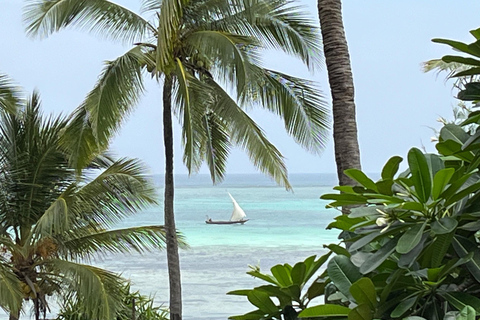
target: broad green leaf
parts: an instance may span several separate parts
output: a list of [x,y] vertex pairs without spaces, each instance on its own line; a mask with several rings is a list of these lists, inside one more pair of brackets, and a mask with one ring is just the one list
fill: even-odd
[[[469,124],[478,124],[480,121],[480,111],[477,110],[469,113],[467,119],[460,124],[461,126],[465,126]],[[469,138],[469,136],[462,128],[461,130],[467,135],[465,141]]]
[[465,53],[467,53],[475,56],[480,57],[480,51],[464,43],[457,41],[452,40],[435,38],[436,39],[432,39],[432,42],[446,44],[452,47],[453,48]]
[[477,281],[480,282],[480,253],[476,244],[468,239],[456,235],[454,238],[452,243],[455,250],[459,257],[463,257],[468,255],[469,253],[473,253],[473,258],[466,263],[467,268]]
[[470,231],[476,231],[480,230],[480,220],[478,220],[476,221],[470,222],[463,225],[458,228],[460,229]]
[[241,290],[235,290],[227,292],[228,295],[234,295],[247,296],[250,291],[251,293],[252,289],[243,289]]
[[438,235],[443,234],[451,233],[456,228],[458,224],[457,220],[451,217],[444,217],[440,219],[435,221],[431,224],[431,228],[434,233]]
[[[351,254],[350,253],[344,246],[342,246],[335,244],[330,244],[325,246],[323,246],[329,249],[333,252],[338,255],[343,255],[349,257],[350,257]],[[293,277],[293,274],[292,275]]]
[[335,316],[347,316],[351,310],[347,307],[331,304],[327,304],[325,305],[321,305],[307,308],[301,312],[298,316],[300,318],[312,318],[317,317],[328,316],[332,317]]
[[365,277],[356,281],[350,288],[350,292],[353,297],[358,304],[364,304],[368,306],[370,310],[374,310],[377,304],[377,297],[374,284],[370,278],[365,278]]
[[327,268],[328,274],[330,278],[337,288],[346,296],[350,298],[352,297],[349,290],[352,284],[356,281],[361,278],[361,274],[356,266],[352,263],[348,257],[344,256],[334,256],[329,262]]
[[416,261],[417,263],[418,256],[423,252],[425,243],[428,237],[429,237],[428,233],[424,233],[422,237],[418,244],[412,250],[405,254],[401,255],[398,261],[398,266],[401,267],[405,267],[410,268]]
[[455,320],[475,320],[476,318],[476,313],[475,309],[471,306],[465,306],[456,317]]
[[470,82],[472,83],[467,83],[464,90],[462,90],[458,93],[457,98],[464,101],[473,101],[480,100],[480,82]]
[[394,180],[390,179],[391,180],[381,180],[376,183],[377,187],[379,193],[387,195],[393,195],[393,191],[392,188],[394,184]]
[[412,202],[404,202],[402,205],[402,209],[407,210],[422,212],[425,210],[425,205],[422,203],[416,202],[410,201]]
[[428,154],[424,154],[429,169],[431,182],[433,179],[437,172],[445,168],[444,161],[436,154],[430,154],[426,153]]
[[442,59],[443,61],[449,63],[454,62],[463,64],[468,65],[476,66],[480,66],[480,61],[476,59],[465,57],[458,56],[446,55],[447,56],[443,56]]
[[377,191],[377,187],[374,181],[367,177],[361,170],[355,169],[348,169],[343,172],[348,176],[359,183],[366,188],[375,191]]
[[415,224],[401,236],[397,244],[396,249],[397,253],[405,254],[409,252],[416,246],[417,246],[421,239],[426,226],[426,222],[422,224],[418,223]]
[[303,285],[306,281],[305,282],[306,268],[305,263],[301,262],[297,262],[294,266],[291,272],[291,279],[293,284],[299,285]]
[[469,31],[471,35],[472,35],[476,38],[475,39],[479,40],[480,38],[480,28],[476,29],[474,29]]
[[243,315],[231,316],[227,319],[236,320],[261,320],[265,318],[265,312],[264,312],[260,310],[256,310],[251,312],[250,312]]
[[393,180],[395,175],[398,171],[400,163],[404,160],[400,156],[395,156],[390,158],[384,166],[382,170],[381,176],[383,180]]
[[455,171],[453,168],[446,168],[439,171],[435,174],[433,182],[432,195],[433,200],[437,200],[443,191],[446,186],[449,182]]
[[279,309],[274,303],[271,299],[268,294],[262,291],[253,289],[251,292],[249,292],[247,297],[250,302],[255,306],[259,308],[262,311],[268,314],[278,312]]
[[462,148],[462,144],[459,143],[452,140],[447,140],[437,143],[436,146],[435,146],[439,153],[445,156],[448,156],[455,155],[455,157],[468,162],[471,162],[474,158],[472,153],[468,151],[463,151]]
[[352,208],[348,216],[350,218],[366,217],[373,216],[377,216],[380,214],[377,209],[383,209],[383,206],[361,206],[363,207]]
[[474,296],[467,293],[459,292],[449,292],[447,293],[440,293],[447,301],[459,311],[464,309],[465,307],[470,306],[474,308],[477,314],[479,314],[480,312],[480,299]]
[[408,161],[410,169],[412,175],[412,179],[415,187],[415,191],[418,197],[421,202],[426,202],[430,196],[431,192],[431,183],[430,172],[425,155],[417,148],[412,148],[408,153]]
[[291,285],[292,285],[292,280],[290,271],[283,265],[277,265],[271,268],[272,275],[276,278],[281,287],[287,287]]
[[348,315],[348,320],[372,320],[373,318],[373,313],[369,306],[366,304],[361,304],[352,309]]
[[311,300],[322,295],[324,295],[325,291],[325,282],[316,281],[308,288],[307,293],[307,297],[310,301]]
[[439,275],[439,278],[441,278],[452,273],[457,267],[467,263],[472,259],[474,253],[472,252],[471,252],[466,255],[458,259],[450,259],[441,269],[441,271]]
[[383,234],[379,231],[375,231],[367,235],[363,236],[359,239],[352,243],[349,248],[350,251],[353,252],[360,249],[366,245],[370,243],[378,237],[382,235]]
[[445,255],[450,247],[455,232],[450,232],[452,233],[438,235],[436,236],[432,245],[428,248],[429,254],[424,256],[430,256],[430,263],[426,266],[433,267],[437,267],[441,265],[442,261],[445,257]]
[[415,305],[417,298],[415,296],[408,299],[404,300],[396,306],[394,310],[391,312],[390,316],[393,318],[397,318],[402,316],[403,315],[411,308]]
[[366,261],[361,265],[360,270],[361,274],[366,274],[373,271],[379,266],[387,259],[390,257],[395,250],[396,243],[395,239],[391,239],[390,241],[385,244]]

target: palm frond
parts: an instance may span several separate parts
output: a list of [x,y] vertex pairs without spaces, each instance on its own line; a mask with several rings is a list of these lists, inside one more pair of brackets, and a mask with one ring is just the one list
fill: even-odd
[[32,234],[37,237],[46,236],[50,236],[68,231],[72,227],[71,220],[68,214],[68,207],[65,199],[60,197],[54,202],[51,205],[45,212],[38,220],[33,229]]
[[193,77],[186,69],[180,60],[176,59],[177,66],[175,79],[177,80],[178,85],[173,93],[176,101],[176,112],[182,119],[181,123],[182,125],[182,136],[184,144],[184,162],[190,172],[194,171],[197,166],[196,161],[199,158],[196,153],[195,143],[198,140],[193,137],[196,133],[195,127],[193,122],[196,118],[192,117],[192,112],[193,102],[190,93],[189,83]]
[[248,63],[249,56],[245,52],[245,48],[256,47],[260,44],[253,37],[242,36],[220,31],[207,31],[198,31],[191,34],[185,38],[185,43],[191,47],[190,51],[197,51],[213,61],[212,69],[216,72],[221,81],[227,83],[236,84],[235,88],[238,95],[241,95],[245,89],[247,76],[248,78],[246,63]]
[[[119,127],[122,121],[132,110],[138,101],[140,94],[144,91],[142,73],[142,49],[139,47],[135,47],[115,60],[108,62],[93,90],[89,94],[76,113],[74,120],[66,133],[71,137],[75,137],[75,133],[84,132],[83,139],[74,141],[80,145],[74,150],[80,150],[87,151],[98,150],[103,151],[106,147],[110,139]],[[91,126],[92,132],[98,144],[98,149],[90,147],[91,142],[91,138],[87,129],[82,130],[82,125]],[[79,153],[80,156],[88,156],[82,153]]]
[[305,9],[299,6],[295,6],[293,0],[272,0],[267,2],[272,9],[262,15],[258,15],[255,20],[254,26],[256,30],[255,35],[264,43],[269,44],[271,48],[282,51],[299,58],[312,70],[322,65],[321,43],[320,32],[318,23],[314,22]]
[[101,152],[106,146],[100,146],[98,141],[96,140],[91,126],[89,122],[89,114],[84,106],[78,108],[71,114],[69,123],[61,136],[61,144],[67,153],[70,166],[76,169],[78,173],[90,163],[95,155]]
[[48,267],[54,270],[58,270],[63,274],[63,278],[65,291],[61,298],[77,302],[84,307],[83,312],[88,319],[99,319],[112,320],[116,319],[117,312],[122,306],[123,291],[125,280],[118,275],[109,271],[96,267],[59,259],[50,259],[48,262]]
[[61,117],[44,119],[40,111],[39,95],[34,93],[30,99],[26,101],[26,107],[15,115],[4,116],[0,122],[0,157],[2,174],[1,179],[2,185],[0,218],[6,226],[16,227],[23,226],[27,228],[36,223],[36,221],[60,195],[73,178],[72,172],[68,167],[66,158],[58,145],[58,138],[65,125],[64,121]]
[[23,19],[26,25],[27,35],[43,38],[51,34],[69,26],[77,26],[90,32],[115,40],[121,40],[127,43],[131,43],[141,40],[150,26],[148,22],[135,13],[119,5],[106,0],[30,0],[25,7],[23,15]]
[[21,308],[23,300],[23,294],[20,287],[20,282],[17,277],[9,267],[0,262],[0,307],[8,313],[16,314]]
[[142,3],[141,8],[141,12],[143,12],[156,11],[160,9],[162,2],[161,0],[143,0]]
[[308,151],[318,154],[323,150],[328,139],[329,121],[329,113],[326,102],[323,98],[320,90],[313,81],[303,79],[287,75],[283,73],[267,69],[261,68],[250,64],[251,72],[254,76],[250,77],[249,89],[242,100],[247,102],[250,99],[259,103],[265,108],[280,116],[284,121],[287,132],[302,146]]
[[[97,253],[128,253],[135,251],[140,253],[151,252],[158,250],[163,250],[165,247],[165,230],[163,226],[143,226],[129,228],[109,230],[95,230],[88,227],[75,229],[75,231],[69,232],[65,239],[61,241],[62,245],[63,255],[65,258],[84,259]],[[184,238],[180,233],[176,233],[179,238],[179,246],[183,248],[188,248]]]
[[261,129],[237,104],[219,85],[212,80],[207,80],[210,86],[215,89],[216,104],[212,106],[213,110],[230,128],[229,132],[232,144],[239,146],[245,150],[253,164],[260,170],[270,176],[279,184],[284,186],[288,189],[292,189],[288,179],[287,170],[282,156],[280,152],[266,137],[264,133]]
[[175,45],[178,39],[179,39],[178,34],[180,27],[183,14],[183,7],[189,0],[162,0],[160,11],[158,15],[158,27],[156,35],[157,39],[156,64],[157,70],[168,76],[175,68],[175,63],[173,54]]
[[225,175],[227,159],[230,151],[230,143],[227,124],[221,121],[221,119],[217,117],[215,113],[210,112],[202,116],[205,134],[205,145],[203,149],[205,154],[205,156],[210,172],[211,178],[214,184],[217,182],[223,181]]
[[154,186],[147,176],[144,168],[139,161],[128,159],[120,159],[115,162],[93,180],[82,187],[72,195],[72,198],[66,199],[73,216],[77,217],[76,223],[80,225],[84,224],[91,225],[97,224],[100,228],[109,228],[122,220],[125,217],[129,216],[150,205],[156,204],[156,194]]
[[15,114],[17,111],[18,107],[21,97],[20,89],[14,85],[12,80],[6,75],[0,73],[0,110],[10,113]]

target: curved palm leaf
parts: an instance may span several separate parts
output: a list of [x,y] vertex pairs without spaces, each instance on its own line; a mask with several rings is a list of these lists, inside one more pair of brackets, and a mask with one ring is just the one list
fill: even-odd
[[48,36],[54,32],[71,25],[76,25],[81,28],[108,38],[115,40],[120,40],[127,43],[141,40],[146,32],[147,28],[151,28],[148,22],[135,13],[119,5],[107,0],[49,0],[45,1],[37,0],[30,0],[25,7],[23,17],[28,35],[43,38]]
[[78,218],[74,221],[80,226],[86,223],[90,224],[98,224],[98,226],[105,229],[115,225],[122,219],[133,214],[148,205],[155,204],[156,195],[155,190],[148,180],[145,174],[144,169],[138,161],[129,159],[120,159],[113,164],[94,179],[82,187],[70,197],[65,198],[73,215]]
[[308,151],[319,154],[324,149],[329,127],[328,110],[314,82],[291,76],[275,71],[258,67],[254,65],[250,65],[251,73],[255,75],[249,78],[250,82],[247,94],[242,100],[249,100],[256,101],[266,108],[280,116],[284,121],[287,132],[301,145]]
[[203,128],[205,133],[204,150],[205,157],[209,168],[212,181],[215,183],[223,181],[225,175],[227,159],[230,151],[230,143],[228,133],[228,126],[218,117],[212,112],[211,112],[204,115],[203,120]]
[[0,109],[6,112],[14,114],[17,112],[18,105],[20,100],[20,92],[19,88],[15,86],[10,78],[6,75],[0,73]]
[[231,142],[245,149],[254,165],[263,172],[274,178],[277,183],[283,185],[288,189],[292,189],[288,181],[287,170],[281,154],[275,146],[268,141],[263,132],[257,125],[236,103],[217,83],[210,79],[206,80],[215,91],[216,104],[212,106],[214,112],[224,121],[229,125]]
[[121,308],[121,303],[123,295],[124,280],[116,274],[100,268],[59,259],[49,259],[47,266],[53,270],[59,270],[64,276],[63,278],[65,290],[65,294],[64,298],[80,301],[83,307],[83,311],[88,318],[93,319],[101,319],[112,320],[116,318],[117,311]]
[[[61,240],[62,246],[61,250],[63,256],[76,259],[84,259],[97,253],[127,253],[133,250],[140,253],[151,252],[155,250],[164,249],[165,245],[165,230],[163,226],[146,226],[142,227],[137,227],[99,231],[88,227],[77,229],[73,232],[69,232],[67,238]],[[182,235],[178,232],[179,244],[183,249],[188,247]]]
[[20,287],[20,282],[17,277],[12,271],[9,266],[5,265],[0,260],[0,307],[7,312],[15,313],[20,310],[22,304],[23,296]]
[[92,129],[93,134],[98,142],[102,151],[107,145],[109,140],[113,134],[118,128],[122,119],[128,115],[137,102],[144,89],[143,85],[142,70],[142,48],[137,46],[113,61],[107,62],[107,66],[103,71],[98,82],[79,108],[85,109],[88,116],[88,122]]
[[184,39],[185,44],[192,47],[192,51],[196,50],[214,61],[214,66],[211,68],[224,83],[236,84],[236,89],[238,96],[244,92],[248,76],[246,64],[248,57],[242,48],[249,47],[254,47],[258,45],[257,41],[253,38],[220,31],[209,31],[207,30],[194,32]]

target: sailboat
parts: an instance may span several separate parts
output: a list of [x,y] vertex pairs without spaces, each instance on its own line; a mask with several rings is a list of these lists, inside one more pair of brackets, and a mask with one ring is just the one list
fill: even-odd
[[213,220],[207,216],[207,220],[205,222],[208,224],[243,224],[249,220],[250,219],[245,219],[246,215],[242,208],[241,208],[233,197],[230,193],[228,193],[232,201],[233,205],[233,211],[230,220]]

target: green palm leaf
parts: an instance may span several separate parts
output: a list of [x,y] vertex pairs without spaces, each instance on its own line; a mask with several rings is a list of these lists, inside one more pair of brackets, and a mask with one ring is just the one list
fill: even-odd
[[135,47],[113,61],[108,62],[95,87],[88,95],[84,102],[79,108],[86,109],[88,116],[88,124],[91,126],[93,134],[103,150],[111,137],[118,128],[121,119],[128,115],[138,101],[139,97],[143,91],[142,64],[142,51],[141,47]]
[[230,144],[227,124],[225,123],[213,113],[208,113],[203,116],[203,121],[205,136],[205,148],[204,146],[205,157],[209,168],[212,181],[215,183],[223,181],[226,170],[226,164],[230,149]]
[[20,289],[20,282],[17,277],[12,271],[9,266],[4,264],[0,260],[0,307],[4,309],[6,312],[10,312],[15,313],[20,310],[22,305],[23,295]]
[[[77,229],[73,232],[69,232],[67,238],[62,241],[64,257],[83,258],[94,255],[96,253],[127,253],[133,250],[141,253],[148,252],[152,252],[156,250],[163,250],[165,247],[165,230],[163,226],[146,226],[142,227],[137,227],[100,231],[87,227],[88,228]],[[188,247],[182,235],[178,232],[179,244],[183,249]]]
[[275,71],[261,68],[255,65],[249,65],[251,72],[254,76],[250,77],[248,96],[243,97],[243,101],[250,99],[259,103],[266,108],[279,115],[284,121],[287,132],[294,137],[295,140],[307,150],[318,154],[322,151],[326,144],[329,124],[328,110],[314,82],[294,77]]
[[18,105],[20,98],[20,90],[15,86],[10,78],[6,75],[0,73],[0,110],[15,114],[17,111]]
[[147,28],[150,28],[149,23],[140,16],[125,8],[110,1],[104,0],[49,0],[45,1],[37,0],[28,0],[24,10],[23,18],[26,25],[27,34],[43,38],[63,28],[75,25],[90,32],[115,40],[120,40],[127,43],[141,40],[146,32]]
[[93,180],[82,187],[70,197],[66,198],[73,215],[77,218],[76,223],[84,223],[89,222],[97,224],[103,228],[107,228],[113,226],[125,217],[133,214],[149,205],[155,204],[156,193],[154,188],[148,181],[145,170],[138,161],[126,159],[121,159],[115,162]]
[[84,309],[83,311],[88,318],[93,319],[101,319],[112,320],[116,318],[117,311],[121,308],[123,294],[124,280],[116,274],[100,268],[59,259],[52,259],[48,261],[48,267],[54,270],[61,270],[64,276],[63,278],[64,282],[65,292],[64,298],[80,301]]
[[248,76],[246,64],[248,57],[242,48],[252,46],[257,46],[258,42],[253,38],[220,31],[205,31],[201,30],[193,33],[184,39],[185,43],[193,49],[189,50],[195,50],[201,53],[205,56],[214,61],[214,68],[212,69],[220,79],[222,81],[228,83],[236,84],[236,90],[238,94],[243,94]]
[[245,149],[254,165],[263,172],[271,176],[278,183],[290,190],[291,187],[288,181],[286,167],[281,154],[268,140],[261,129],[257,125],[236,103],[221,87],[212,80],[207,81],[215,91],[216,103],[213,107],[213,111],[224,121],[229,125],[230,137],[232,143]]
[[186,0],[163,0],[160,9],[158,16],[159,24],[156,35],[157,37],[157,49],[156,62],[157,70],[167,75],[169,75],[174,69],[174,60],[173,51],[175,43],[178,38],[178,34],[183,14],[183,8],[188,1]]

